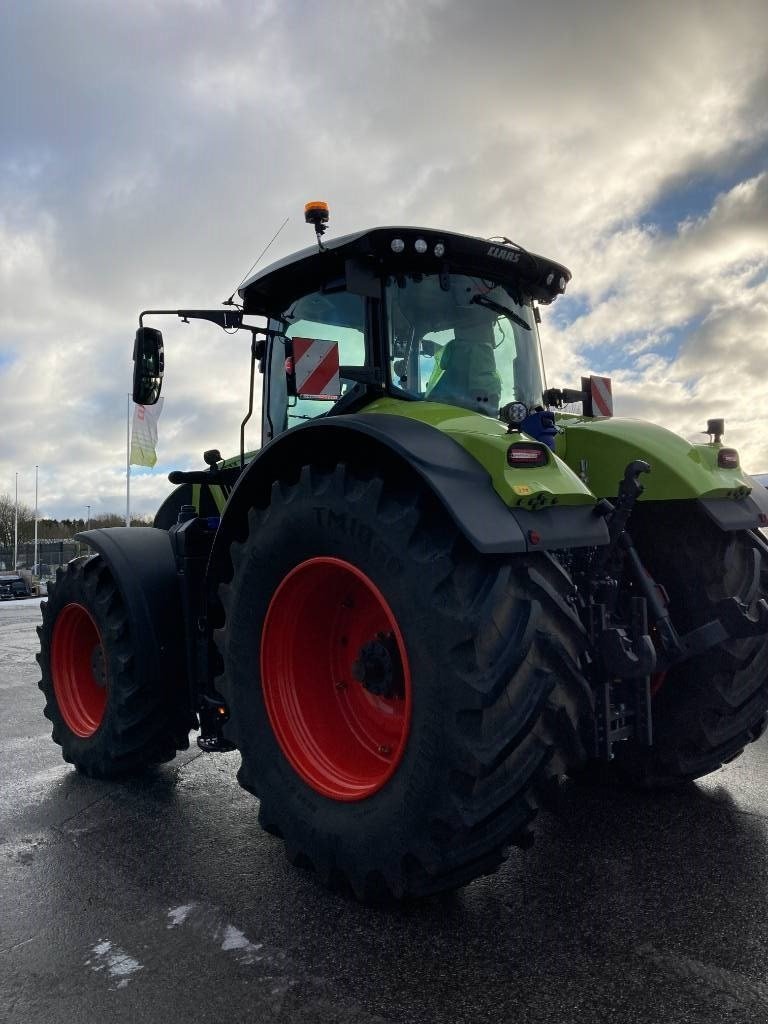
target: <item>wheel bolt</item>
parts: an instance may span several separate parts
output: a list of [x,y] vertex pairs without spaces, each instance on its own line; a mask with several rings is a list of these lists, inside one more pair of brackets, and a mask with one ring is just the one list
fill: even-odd
[[384,756],[388,756],[392,754],[392,747],[387,744],[380,744],[378,747],[378,752]]

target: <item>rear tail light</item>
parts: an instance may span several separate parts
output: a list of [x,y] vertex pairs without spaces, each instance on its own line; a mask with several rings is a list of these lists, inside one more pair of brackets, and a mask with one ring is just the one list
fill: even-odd
[[510,446],[507,451],[507,461],[509,466],[515,468],[534,468],[546,465],[549,460],[549,449],[543,445],[524,443],[518,443]]
[[738,453],[735,449],[723,448],[718,452],[718,468],[735,469],[739,468],[739,457]]

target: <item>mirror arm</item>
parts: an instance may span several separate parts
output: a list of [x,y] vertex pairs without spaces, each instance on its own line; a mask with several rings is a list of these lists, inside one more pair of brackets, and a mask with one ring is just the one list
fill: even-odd
[[238,310],[180,310],[176,313],[185,323],[192,319],[201,319],[210,321],[224,329],[238,329],[243,327],[242,321],[243,317],[242,311]]
[[148,315],[178,315],[178,310],[143,310],[139,316],[139,326],[144,327],[143,318]]
[[191,319],[203,319],[212,322],[225,330],[234,329],[245,329],[266,334],[266,329],[253,327],[242,323],[244,313],[240,310],[161,310],[145,310],[140,313],[139,324],[143,328],[143,317],[150,315],[174,315],[187,322]]

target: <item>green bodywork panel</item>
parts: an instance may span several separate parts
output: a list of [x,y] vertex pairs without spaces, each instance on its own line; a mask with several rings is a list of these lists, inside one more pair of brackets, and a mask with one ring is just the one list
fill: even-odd
[[434,427],[454,440],[480,463],[490,475],[494,489],[508,506],[526,508],[533,510],[555,506],[573,506],[594,504],[595,498],[574,472],[561,460],[552,453],[548,465],[540,468],[509,468],[505,454],[511,443],[522,440],[534,440],[523,433],[509,434],[506,426],[497,419],[454,406],[429,401],[409,402],[392,398],[381,398],[364,407],[363,413],[383,413],[412,419]]
[[627,463],[639,459],[647,461],[651,467],[651,472],[642,476],[644,491],[641,500],[667,500],[709,498],[740,499],[751,493],[753,482],[741,469],[722,469],[717,466],[718,451],[725,446],[718,444],[692,444],[673,432],[647,421],[624,418],[595,419],[566,416],[557,416],[559,430],[556,451],[575,472],[582,476],[590,489],[597,497],[615,497]]
[[[456,441],[487,470],[497,495],[510,507],[531,509],[594,504],[597,497],[615,497],[627,464],[640,458],[651,464],[651,472],[643,476],[643,501],[712,498],[739,500],[752,492],[753,482],[741,469],[723,469],[716,466],[720,444],[692,444],[667,429],[646,421],[623,418],[594,419],[558,414],[556,452],[542,468],[509,468],[505,454],[511,442],[533,439],[522,433],[509,433],[506,426],[497,419],[451,405],[428,401],[412,402],[386,397],[373,400],[361,412],[395,415],[416,420],[436,428]],[[220,514],[229,496],[219,485],[207,488]],[[193,503],[200,508],[200,484],[193,487]],[[239,456],[226,460],[224,466],[239,466]],[[250,462],[257,452],[248,452],[245,462]]]
[[[199,511],[201,506],[200,504],[201,488],[205,486],[219,514],[223,513],[228,498],[229,490],[219,485],[208,485],[194,484],[192,488],[192,502]],[[240,466],[240,456],[236,455],[226,459],[220,464],[224,468],[236,468]],[[259,452],[256,450],[245,453],[244,460],[247,465]]]
[[[220,486],[216,485],[211,486],[206,485],[215,504],[220,514],[223,511],[226,500],[223,490]],[[196,484],[192,486],[192,502],[199,511],[200,507],[200,493],[202,485]]]

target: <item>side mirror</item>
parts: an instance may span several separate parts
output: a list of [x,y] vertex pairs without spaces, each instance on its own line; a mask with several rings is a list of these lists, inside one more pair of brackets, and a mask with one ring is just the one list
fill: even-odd
[[160,397],[164,367],[164,354],[162,333],[154,328],[139,327],[136,333],[133,356],[134,363],[133,380],[133,402],[142,405],[155,405]]

